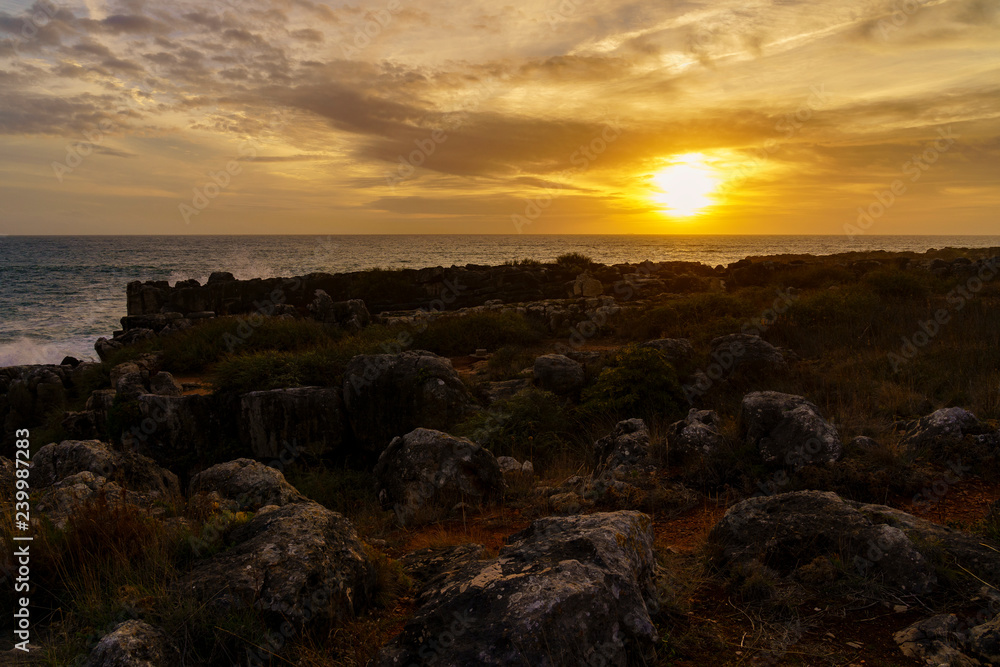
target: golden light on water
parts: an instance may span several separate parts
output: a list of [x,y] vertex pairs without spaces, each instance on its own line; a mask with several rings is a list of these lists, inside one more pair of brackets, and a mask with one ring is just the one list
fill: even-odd
[[654,189],[652,199],[665,207],[660,211],[675,218],[698,216],[717,201],[712,196],[718,190],[721,179],[721,175],[708,161],[703,153],[690,153],[671,157],[669,165],[655,173],[651,179]]

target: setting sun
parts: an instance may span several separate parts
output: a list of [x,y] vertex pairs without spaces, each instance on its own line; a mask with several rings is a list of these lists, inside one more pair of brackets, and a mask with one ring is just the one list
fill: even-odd
[[691,153],[674,157],[670,165],[653,175],[652,182],[657,191],[653,196],[653,200],[665,206],[662,212],[675,217],[687,217],[697,215],[716,202],[711,195],[717,190],[720,180],[714,168],[707,163],[704,155],[700,153]]

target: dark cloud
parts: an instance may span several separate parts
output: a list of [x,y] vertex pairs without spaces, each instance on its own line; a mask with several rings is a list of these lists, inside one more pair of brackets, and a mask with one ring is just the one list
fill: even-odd
[[119,14],[108,16],[99,23],[109,32],[116,34],[126,33],[135,34],[144,34],[164,32],[168,32],[168,28],[164,24],[141,15],[126,15]]

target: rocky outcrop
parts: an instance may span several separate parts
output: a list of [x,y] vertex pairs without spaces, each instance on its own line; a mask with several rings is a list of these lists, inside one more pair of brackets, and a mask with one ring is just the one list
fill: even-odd
[[160,396],[152,394],[143,394],[135,398],[129,413],[132,419],[124,425],[122,440],[124,444],[168,467],[202,461],[217,462],[211,460],[224,442],[232,441],[238,430],[236,421],[239,406],[230,404],[237,399],[225,396],[186,395],[182,396]]
[[394,438],[417,428],[446,429],[473,410],[473,398],[447,359],[426,351],[408,351],[398,354],[358,355],[350,361],[344,373],[343,397],[349,422],[357,441],[370,451],[379,452]]
[[990,428],[970,412],[961,408],[954,407],[939,410],[908,424],[900,444],[910,453],[926,452],[938,456],[945,454],[961,443],[967,435],[982,435],[990,432]]
[[401,525],[413,525],[448,514],[459,503],[473,504],[477,505],[499,499],[506,487],[500,467],[492,453],[467,439],[454,437],[439,431],[419,428],[401,437],[395,438],[380,456],[374,471],[378,486],[379,499],[385,509],[392,509]]
[[595,457],[599,465],[608,470],[615,470],[622,466],[630,467],[635,466],[642,466],[647,467],[652,465],[649,456],[650,433],[643,419],[629,419],[617,423],[610,434],[595,441],[594,446]]
[[602,295],[604,291],[604,287],[600,280],[594,278],[588,274],[584,273],[579,275],[573,283],[572,296],[593,297],[598,297]]
[[[940,614],[920,621],[896,633],[894,638],[904,656],[923,661],[926,665],[946,665],[950,667],[978,667],[997,664],[994,660],[1000,656],[983,645],[972,647],[968,636],[978,631],[984,635],[988,633],[988,624],[974,628],[967,635],[963,622],[954,614]],[[976,647],[983,649],[985,654],[977,655]]]
[[68,366],[24,366],[0,368],[0,424],[3,428],[0,438],[13,445],[13,435],[16,430],[38,426],[44,423],[50,415],[62,412],[73,385],[73,378],[78,376],[88,364],[82,364],[76,368]]
[[837,429],[822,417],[818,407],[803,397],[771,391],[747,393],[741,404],[739,419],[740,436],[747,444],[756,446],[765,461],[798,468],[802,465],[836,461],[842,454],[842,446]]
[[427,548],[408,553],[400,559],[400,564],[406,574],[412,578],[417,587],[421,591],[447,577],[468,564],[483,560],[485,553],[485,547],[480,544],[465,544],[455,546]]
[[290,458],[303,453],[320,456],[338,451],[343,443],[346,428],[340,388],[301,387],[252,392],[240,396],[240,437],[256,458],[263,459],[280,458],[284,450]]
[[427,660],[432,655],[435,665],[444,666],[525,664],[534,666],[647,664],[652,661],[658,639],[647,605],[655,600],[652,521],[646,515],[627,511],[536,520],[527,530],[512,536],[495,560],[470,562],[434,582],[420,594],[418,610],[399,635],[382,649],[377,665],[381,667],[399,667]]
[[541,389],[563,395],[570,395],[578,393],[583,386],[585,379],[584,367],[579,363],[561,354],[549,354],[538,357],[534,362],[533,375],[535,384]]
[[152,460],[133,451],[120,451],[101,441],[68,441],[45,445],[37,451],[32,460],[30,476],[32,488],[38,490],[52,486],[70,476],[83,472],[89,472],[119,483],[130,491],[168,500],[181,495],[177,475],[159,466]]
[[162,396],[179,396],[183,394],[183,388],[181,384],[177,382],[171,373],[165,371],[161,371],[150,377],[150,392]]
[[667,440],[670,451],[681,456],[696,455],[709,456],[719,451],[725,445],[725,440],[720,432],[720,420],[718,414],[711,410],[700,410],[692,408],[685,419],[674,423],[669,426],[667,432]]
[[[996,581],[1000,571],[1000,554],[986,546],[980,540],[891,508],[846,500],[831,492],[800,491],[744,500],[730,508],[708,536],[716,564],[728,571],[737,566],[759,565],[786,581],[806,578],[797,576],[798,570],[820,558],[836,558],[868,581],[875,579],[895,595],[928,595],[948,586],[969,597],[982,586],[979,580]],[[959,576],[953,581],[940,581],[934,566],[942,556],[961,563],[973,576]]]
[[528,461],[521,462],[510,456],[498,456],[496,459],[504,478],[509,484],[529,482],[533,479],[534,469],[532,462]]
[[712,340],[710,344],[711,351],[709,355],[725,369],[741,369],[753,372],[780,370],[787,368],[788,360],[782,350],[765,341],[756,335],[746,334],[730,334]]
[[358,299],[336,302],[321,288],[315,291],[315,298],[309,305],[309,309],[317,321],[338,326],[349,332],[358,332],[371,323],[371,316],[363,300]]
[[368,558],[352,524],[340,515],[312,502],[264,507],[249,522],[234,529],[225,542],[229,549],[199,562],[175,584],[176,590],[225,613],[254,608],[262,611],[267,621],[277,628],[286,622],[298,631],[323,628],[328,631],[330,624],[347,620],[366,607],[373,586],[374,568]]
[[235,501],[237,509],[255,511],[264,506],[282,506],[294,503],[308,502],[308,499],[290,484],[279,470],[249,459],[239,459],[216,465],[193,476],[189,485],[189,495],[194,496],[198,494],[217,494],[220,498]]
[[110,633],[101,639],[89,656],[83,667],[171,667],[181,663],[181,656],[176,646],[163,631],[139,620],[129,620],[120,624]]
[[81,509],[92,503],[101,502],[113,506],[129,505],[132,512],[134,508],[151,509],[155,500],[142,494],[128,493],[117,483],[87,470],[66,477],[39,492],[34,505],[38,517],[42,516],[58,528],[64,528],[71,517]]

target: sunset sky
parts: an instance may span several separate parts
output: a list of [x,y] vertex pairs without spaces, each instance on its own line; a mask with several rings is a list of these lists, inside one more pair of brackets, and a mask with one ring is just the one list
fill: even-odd
[[546,0],[483,2],[475,0],[372,0],[360,3],[312,0],[111,1],[36,3],[0,0],[0,234],[434,233],[694,233],[839,234],[858,224],[859,207],[871,213],[864,234],[996,234],[1000,203],[1000,2],[993,0],[692,1]]

